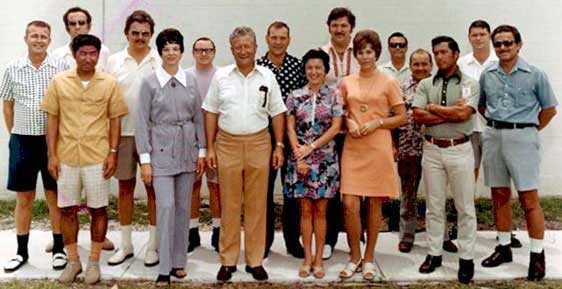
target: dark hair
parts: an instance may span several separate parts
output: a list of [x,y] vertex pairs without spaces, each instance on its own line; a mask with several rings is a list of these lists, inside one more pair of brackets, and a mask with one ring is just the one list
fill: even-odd
[[496,35],[500,33],[506,33],[504,32],[512,33],[514,37],[515,43],[519,44],[522,40],[521,35],[517,28],[513,26],[504,24],[505,25],[501,25],[495,28],[492,33],[492,41],[493,41]]
[[270,33],[270,29],[273,28],[279,29],[284,28],[286,28],[288,33],[288,36],[290,36],[290,29],[288,25],[284,22],[280,21],[276,21],[272,23],[271,23],[268,28],[267,31],[267,35],[271,34]]
[[348,8],[342,7],[337,7],[333,9],[332,9],[330,13],[326,22],[327,25],[329,26],[331,22],[335,20],[340,18],[345,17],[348,19],[349,24],[350,24],[352,29],[354,29],[356,20],[355,16]]
[[43,28],[47,28],[49,31],[49,35],[51,31],[51,28],[49,24],[47,22],[39,20],[35,20],[30,22],[29,22],[26,27],[26,36],[28,33],[28,29],[32,26],[40,27]]
[[432,48],[442,43],[447,43],[449,48],[451,49],[453,53],[456,52],[460,52],[460,50],[458,44],[452,37],[446,36],[437,36],[431,40]]
[[85,15],[87,19],[87,24],[90,25],[92,20],[92,18],[89,12],[86,10],[80,7],[72,7],[65,12],[63,16],[63,21],[68,32],[68,27],[69,23],[68,22],[68,15],[72,13],[80,12],[84,14],[86,14]]
[[387,44],[391,44],[390,43],[391,38],[396,37],[400,37],[404,39],[406,43],[407,46],[408,44],[408,40],[404,35],[403,33],[399,32],[395,32],[393,33],[389,36],[387,40]]
[[127,35],[131,26],[133,22],[137,22],[142,24],[144,23],[148,23],[150,27],[150,33],[154,35],[154,29],[155,23],[151,16],[146,12],[143,10],[137,10],[127,17],[124,30],[125,35]]
[[426,54],[428,57],[431,64],[432,64],[432,57],[431,53],[424,49],[423,49],[419,48],[421,49],[417,49],[410,54],[409,63],[413,62],[412,61],[413,55],[418,54]]
[[303,56],[302,61],[304,66],[306,66],[306,64],[309,60],[314,59],[321,59],[324,66],[324,69],[326,74],[329,72],[330,68],[330,58],[328,54],[322,50],[320,49],[311,49]]
[[378,33],[372,30],[362,30],[358,32],[353,39],[353,53],[356,58],[358,52],[362,49],[370,45],[373,50],[375,51],[376,55],[376,60],[378,60],[381,54],[382,47]]
[[468,30],[469,36],[470,34],[471,29],[476,28],[482,28],[488,31],[488,33],[491,33],[491,29],[489,24],[484,20],[474,20],[470,25]]
[[101,49],[101,42],[99,38],[93,35],[87,34],[82,34],[84,35],[79,35],[74,38],[71,43],[71,48],[73,55],[82,47],[85,46],[94,46],[97,50],[99,53]]
[[192,49],[193,50],[195,50],[195,45],[196,47],[197,42],[202,41],[209,41],[212,45],[214,50],[215,49],[216,49],[215,43],[209,38],[207,37],[201,37],[197,39],[193,42]]
[[184,40],[183,36],[180,32],[180,31],[174,28],[168,28],[166,29],[165,29],[159,33],[156,39],[156,43],[159,55],[162,56],[162,51],[166,44],[178,44],[180,47],[181,54],[182,53],[184,52]]

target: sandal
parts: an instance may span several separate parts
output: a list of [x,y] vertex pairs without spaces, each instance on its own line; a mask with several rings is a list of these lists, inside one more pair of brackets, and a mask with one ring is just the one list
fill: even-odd
[[348,279],[352,277],[353,277],[354,274],[358,272],[361,272],[361,259],[357,264],[352,262],[348,262],[345,267],[341,272],[340,270],[339,277],[342,279]]
[[312,268],[313,276],[317,279],[321,279],[325,277],[325,272],[323,266],[313,266]]
[[311,267],[310,265],[302,264],[299,269],[298,273],[299,277],[303,278],[307,278],[311,273]]
[[52,255],[52,268],[55,270],[61,270],[65,268],[67,264],[67,257],[65,253],[56,253]]
[[367,281],[372,281],[375,279],[376,275],[376,268],[373,262],[364,262],[363,265],[362,271],[363,279]]
[[170,275],[158,275],[157,279],[155,282],[155,286],[158,287],[166,287],[170,285]]
[[16,271],[23,265],[27,263],[27,258],[24,259],[24,257],[18,254],[7,263],[4,267],[4,272],[7,273],[11,273]]
[[172,268],[172,270],[170,272],[170,276],[172,276],[179,279],[185,278],[187,276],[187,272],[182,268]]

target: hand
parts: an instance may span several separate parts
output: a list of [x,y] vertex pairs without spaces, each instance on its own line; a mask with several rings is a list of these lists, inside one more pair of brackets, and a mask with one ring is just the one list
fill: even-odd
[[200,158],[197,160],[196,169],[196,173],[198,178],[201,178],[203,174],[205,171],[205,158]]
[[282,167],[284,160],[284,153],[283,148],[279,147],[281,146],[276,146],[273,152],[272,159],[272,166],[274,169],[278,169]]
[[308,165],[303,161],[297,161],[297,174],[301,176],[305,176],[308,175],[309,170],[310,170]]
[[362,136],[364,136],[370,134],[380,127],[381,125],[381,120],[377,118],[377,119],[372,120],[362,125],[359,131]]
[[217,167],[217,160],[216,153],[214,149],[215,148],[207,148],[206,161],[208,167],[214,169],[218,168]]
[[349,118],[346,119],[346,123],[348,130],[348,132],[352,137],[357,138],[361,137],[361,135],[358,124],[353,120]]
[[462,97],[458,99],[455,103],[456,106],[463,106],[467,104],[467,99],[463,97]]
[[314,149],[309,145],[300,145],[298,149],[295,154],[295,158],[298,160],[302,160],[313,152]]
[[58,178],[60,171],[60,163],[58,157],[54,156],[50,156],[49,158],[48,156],[48,170],[52,177],[56,180],[58,180]]
[[104,161],[103,168],[103,176],[105,179],[109,179],[114,173],[116,168],[117,162],[117,154],[112,152],[111,151]]
[[148,187],[152,186],[152,168],[150,163],[146,163],[141,165],[141,175],[143,183]]

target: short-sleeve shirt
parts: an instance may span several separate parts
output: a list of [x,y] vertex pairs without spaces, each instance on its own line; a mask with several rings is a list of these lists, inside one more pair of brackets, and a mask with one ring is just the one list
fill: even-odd
[[[141,84],[144,77],[148,76],[161,66],[161,61],[159,56],[155,49],[151,49],[149,53],[144,58],[141,63],[137,63],[135,59],[130,56],[126,47],[125,49],[110,56],[105,71],[116,78],[123,93],[128,109],[132,112],[136,111],[137,101],[139,97]],[[121,121],[121,136],[134,136],[134,130],[135,126],[134,117],[131,113],[130,115],[124,116]]]
[[408,122],[404,125],[397,128],[398,134],[398,143],[399,159],[405,159],[409,157],[421,157],[423,153],[423,143],[422,126],[414,121],[412,105],[419,82],[414,80],[411,76],[405,81],[401,83],[400,86],[405,103]]
[[63,60],[47,55],[43,61],[39,68],[35,68],[27,56],[16,60],[7,65],[0,86],[0,97],[6,101],[14,101],[14,125],[10,133],[24,135],[45,135],[46,131],[46,114],[40,110],[40,106],[43,99],[50,80],[57,74],[69,68]]
[[274,75],[269,69],[259,65],[255,65],[253,70],[245,77],[234,64],[232,64],[217,70],[212,80],[206,97],[202,106],[203,109],[209,112],[219,114],[218,124],[219,128],[230,134],[241,135],[252,134],[260,131],[268,127],[270,118],[286,111],[286,108],[282,98],[280,89]]
[[264,56],[257,60],[257,64],[268,68],[274,73],[280,88],[282,97],[284,102],[285,102],[290,92],[296,89],[301,88],[306,84],[306,80],[304,72],[304,67],[302,61],[295,57],[289,54],[286,54],[281,67],[278,67],[272,62],[267,58],[267,52]]
[[[447,78],[439,71],[435,76],[428,78],[422,80],[418,86],[414,100],[413,107],[424,109],[430,104],[436,104],[444,106],[454,106],[461,98],[465,99],[466,103],[476,111],[480,92],[480,88],[477,81],[464,74],[457,68],[454,74]],[[431,126],[426,126],[425,134],[436,138],[449,139],[454,139],[471,135],[473,130],[474,115],[468,119],[462,122],[447,122]]]
[[499,64],[495,64],[485,70],[480,79],[480,83],[482,90],[480,101],[480,105],[486,107],[485,116],[490,119],[507,122],[516,123],[524,123],[539,124],[538,116],[540,111],[557,105],[558,103],[546,74],[541,70],[536,67],[529,64],[519,56],[515,66],[509,74],[505,73]]
[[84,166],[102,163],[109,153],[109,119],[126,115],[128,111],[122,94],[116,79],[107,73],[96,72],[85,89],[75,69],[70,69],[54,77],[49,86],[42,104],[41,109],[49,114],[58,116],[59,123],[57,145],[57,155],[61,163],[71,166]]
[[401,83],[408,80],[411,75],[411,72],[408,65],[404,64],[400,70],[397,70],[392,63],[390,61],[380,66],[380,70],[387,75],[391,76],[395,78]]
[[[67,44],[56,49],[51,52],[54,57],[60,58],[66,61],[70,67],[76,67],[76,62],[73,55],[70,47],[70,43]],[[96,68],[101,71],[105,71],[108,60],[110,56],[110,51],[108,47],[102,44],[97,65],[96,64]]]

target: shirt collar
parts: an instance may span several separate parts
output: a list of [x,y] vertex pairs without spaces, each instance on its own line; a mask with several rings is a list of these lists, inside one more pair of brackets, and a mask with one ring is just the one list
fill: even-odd
[[397,72],[401,72],[406,70],[410,68],[408,66],[405,62],[404,64],[400,70],[397,70],[393,65],[391,61],[388,62],[382,65],[382,67],[391,69],[392,70]]
[[[56,67],[55,59],[53,57],[52,58],[48,52],[45,58],[39,67],[40,68],[44,66],[45,65],[49,65],[53,67]],[[28,54],[27,53],[23,62],[22,60],[19,64],[18,68],[20,68],[20,69],[25,67],[28,66],[35,68],[32,63],[30,59]]]
[[[268,69],[257,64],[257,62],[255,62],[253,70],[247,75],[249,76],[255,72],[264,73],[260,70],[263,69]],[[236,64],[232,64],[231,66],[227,68],[227,71],[229,74],[233,72],[236,72],[242,75],[239,71],[237,66]]]
[[[530,65],[523,59],[519,56],[518,55],[518,59],[513,69],[510,73],[517,70],[521,70],[526,72],[530,72],[532,71]],[[493,64],[486,70],[489,71],[495,71],[493,70],[501,71],[503,74],[503,70],[501,67],[499,62]]]
[[[99,72],[99,71],[97,68],[92,78],[89,80],[90,82],[94,80],[101,80],[105,79],[105,77],[103,73]],[[77,73],[77,69],[76,67],[71,69],[69,75],[68,73],[68,77],[73,78],[75,78],[81,81]]]
[[[150,61],[154,61],[158,59],[159,57],[159,55],[154,48],[150,48],[149,53],[145,56],[141,62],[141,64]],[[133,57],[129,54],[128,49],[129,47],[127,46],[123,51],[123,52],[125,56],[125,60],[130,60],[135,61]]]
[[156,75],[158,80],[161,87],[164,87],[170,80],[170,79],[174,78],[184,86],[184,87],[188,85],[186,83],[187,81],[186,76],[184,71],[180,66],[179,68],[175,75],[171,75],[167,72],[166,72],[161,66],[156,69]]
[[439,70],[433,78],[433,83],[435,86],[436,81],[440,78],[444,80],[446,79],[449,80],[455,78],[457,79],[458,83],[460,83],[462,79],[462,73],[460,69],[457,64],[455,72],[448,78],[446,78],[441,70]]

